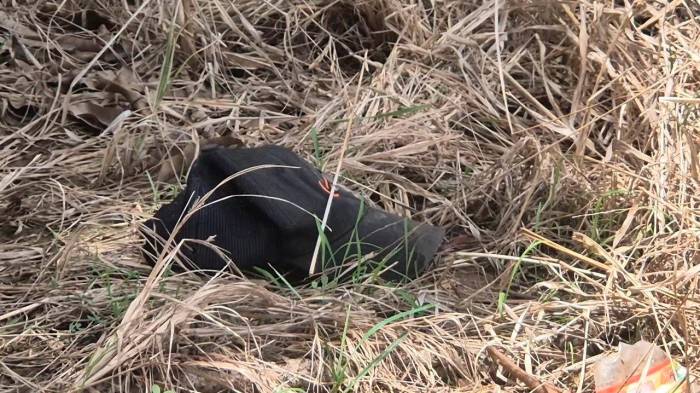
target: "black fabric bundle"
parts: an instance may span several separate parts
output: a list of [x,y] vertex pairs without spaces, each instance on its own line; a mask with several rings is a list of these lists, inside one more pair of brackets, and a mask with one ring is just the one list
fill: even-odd
[[[302,158],[286,148],[269,145],[264,147],[231,149],[218,147],[203,150],[191,169],[185,190],[171,203],[162,207],[146,224],[144,254],[153,263],[162,250],[162,245],[180,220],[200,197],[216,189],[206,201],[205,207],[193,214],[176,235],[176,241],[186,238],[182,253],[196,269],[215,271],[225,268],[226,262],[215,250],[201,242],[187,241],[191,239],[204,241],[210,239],[214,245],[224,250],[240,270],[249,270],[256,266],[267,270],[271,266],[280,273],[298,277],[307,276],[332,182]],[[444,235],[441,228],[408,220],[365,205],[353,194],[343,189],[336,189],[328,221],[315,272],[327,272],[346,263],[361,260],[364,265],[380,269],[393,266],[381,275],[386,279],[415,278],[431,261]]]

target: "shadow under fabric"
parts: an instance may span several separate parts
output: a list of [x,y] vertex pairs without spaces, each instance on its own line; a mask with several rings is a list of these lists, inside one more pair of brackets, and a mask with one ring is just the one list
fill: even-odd
[[[224,251],[241,271],[258,267],[269,270],[270,265],[281,274],[297,279],[307,276],[329,194],[331,182],[320,172],[289,149],[270,145],[262,147],[233,149],[218,147],[203,150],[191,169],[185,190],[170,203],[160,208],[152,219],[146,222],[144,254],[151,264],[162,251],[162,245],[169,237],[179,219],[185,216],[194,203],[215,187],[220,186],[206,202],[206,207],[194,213],[175,236],[176,242],[185,239],[208,240]],[[363,204],[360,199],[344,189],[336,189],[325,232],[327,243],[322,243],[314,273],[327,272],[342,265],[371,256],[370,261],[381,262],[380,269],[392,267],[381,275],[386,281],[417,277],[432,260],[445,233],[441,228],[409,220]],[[217,271],[226,267],[226,261],[210,246],[186,240],[180,252],[197,269]],[[219,185],[227,178],[244,170],[261,165],[273,165],[278,167],[257,168]]]

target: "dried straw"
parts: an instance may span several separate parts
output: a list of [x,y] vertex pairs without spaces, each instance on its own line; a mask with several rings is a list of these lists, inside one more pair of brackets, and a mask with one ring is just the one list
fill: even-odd
[[[488,358],[486,348],[494,345],[530,376],[563,391],[593,391],[592,364],[619,342],[652,339],[692,369],[698,357],[698,187],[700,177],[698,108],[700,9],[696,2],[553,1],[250,1],[194,0],[17,2],[0,0],[0,279],[0,391],[150,391],[155,384],[165,391],[357,391],[432,392],[528,391],[523,384]],[[288,288],[284,284],[226,273],[210,279],[191,273],[172,276],[165,267],[178,258],[163,255],[161,269],[151,270],[139,255],[138,225],[178,191],[197,146],[227,136],[249,146],[272,143],[288,146],[330,171],[342,167],[339,181],[383,208],[446,227],[450,236],[434,270],[415,282],[397,287],[367,279],[339,286]],[[158,173],[178,174],[169,183],[158,183]],[[352,118],[347,150],[341,143]]]

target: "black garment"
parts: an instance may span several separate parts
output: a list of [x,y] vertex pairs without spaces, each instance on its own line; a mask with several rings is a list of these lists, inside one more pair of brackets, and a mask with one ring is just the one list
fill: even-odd
[[[156,241],[148,231],[143,232],[147,240],[144,248],[145,254],[150,261],[161,252],[163,243],[180,219],[199,198],[219,186],[207,200],[207,206],[193,215],[176,236],[176,240],[185,239],[206,240],[213,236],[213,244],[225,250],[239,269],[246,270],[256,266],[267,269],[269,264],[280,273],[302,276],[308,272],[330,190],[331,182],[310,164],[288,149],[271,145],[257,148],[231,149],[220,147],[204,150],[194,164],[188,178],[186,189],[171,203],[162,207],[145,225],[163,239]],[[373,261],[383,261],[385,267],[395,264],[383,277],[392,281],[404,276],[415,278],[432,259],[445,233],[441,228],[415,222],[363,205],[362,201],[346,190],[336,189],[325,233],[328,242],[322,243],[315,272],[325,271],[342,263],[356,261],[374,252]],[[219,270],[225,267],[225,262],[212,248],[202,244],[187,241],[182,253],[199,269]],[[261,165],[274,166],[253,169],[243,174],[239,172]],[[223,180],[236,174],[240,175],[220,185]]]

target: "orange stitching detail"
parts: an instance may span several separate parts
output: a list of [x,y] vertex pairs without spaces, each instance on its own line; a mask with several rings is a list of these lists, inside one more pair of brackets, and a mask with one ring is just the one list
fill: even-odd
[[[328,194],[330,194],[331,190],[331,185],[327,179],[325,178],[321,178],[323,179],[319,180],[319,184],[324,191]],[[339,198],[340,194],[336,191],[333,196],[335,198]]]

